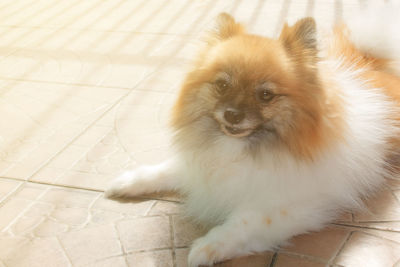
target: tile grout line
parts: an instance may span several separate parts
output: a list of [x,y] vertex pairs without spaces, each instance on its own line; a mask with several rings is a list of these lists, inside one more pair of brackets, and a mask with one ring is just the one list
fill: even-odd
[[[40,185],[54,187],[60,188],[64,188],[78,190],[94,192],[100,193],[104,193],[104,190],[87,188],[77,187],[67,185],[63,185],[47,183],[43,182],[35,181],[27,181],[9,177],[0,177],[0,179],[4,179],[8,180],[19,181],[23,183],[20,186],[27,184],[25,183],[28,183]],[[137,200],[147,200],[162,201],[174,203],[181,203],[181,201],[166,199],[154,197],[142,197],[138,196],[136,197],[131,199],[132,201]],[[2,200],[6,202],[9,199],[4,199]],[[1,207],[1,203],[0,201],[0,205]]]
[[10,198],[21,190],[22,190],[23,186],[26,184],[26,181],[21,180],[17,180],[21,182],[20,184],[5,196],[0,202],[0,207],[1,207],[7,203]]
[[[21,183],[19,184],[13,189],[9,192],[3,197],[0,200],[0,205],[1,207],[3,202],[7,202],[8,198],[12,195],[22,186],[23,186],[23,185],[25,181],[21,180],[17,180],[18,181]],[[12,179],[11,179],[9,179],[14,181],[16,181]]]
[[337,251],[334,256],[332,256],[330,260],[328,262],[329,266],[330,265],[334,264],[334,262],[343,250],[345,246],[350,239],[354,232],[355,231],[351,231],[346,238],[342,243],[338,250]]
[[118,238],[118,242],[120,246],[122,254],[123,256],[124,254],[124,261],[126,265],[126,266],[130,266],[129,265],[127,258],[126,259],[127,252],[121,240],[121,237],[119,231],[118,231],[116,223],[113,223],[113,227],[115,231]]
[[7,226],[3,228],[1,232],[5,232],[8,231],[11,226],[23,216],[24,216],[27,211],[34,205],[35,205],[37,200],[39,199],[48,192],[50,188],[46,188],[43,192],[38,195],[40,196],[38,196],[22,210],[14,219],[9,222]]
[[177,267],[176,256],[175,246],[174,242],[175,242],[174,234],[175,230],[173,226],[173,222],[172,215],[168,215],[169,222],[170,226],[170,233],[171,249],[172,247],[171,251],[172,257],[173,267]]
[[[400,231],[400,230],[395,230],[387,229],[377,228],[372,226],[364,225],[366,226],[360,225],[355,225],[343,223],[331,223],[331,225],[342,226],[346,227],[350,227],[360,229],[365,229],[378,230],[388,232],[399,233]],[[398,221],[374,221],[371,223],[379,223],[396,222],[400,222]]]
[[71,259],[70,258],[66,251],[66,250],[63,245],[59,239],[58,235],[57,237],[56,235],[55,238],[59,244],[62,249],[63,252],[68,261],[69,262],[71,267],[73,267],[74,266]]
[[274,252],[273,256],[269,265],[269,267],[274,267],[275,264],[277,260],[278,252]]
[[154,200],[153,202],[144,213],[143,217],[144,215],[144,217],[148,216],[150,212],[156,204],[157,202],[157,200]]

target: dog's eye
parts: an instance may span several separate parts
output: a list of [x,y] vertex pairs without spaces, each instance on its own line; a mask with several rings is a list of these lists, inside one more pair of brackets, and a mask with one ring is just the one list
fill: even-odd
[[270,102],[275,96],[276,95],[272,94],[269,90],[264,88],[264,89],[261,88],[257,90],[256,94],[257,100],[261,102],[266,103]]
[[221,95],[225,93],[229,87],[228,83],[224,80],[220,80],[222,79],[215,81],[216,89],[216,91]]

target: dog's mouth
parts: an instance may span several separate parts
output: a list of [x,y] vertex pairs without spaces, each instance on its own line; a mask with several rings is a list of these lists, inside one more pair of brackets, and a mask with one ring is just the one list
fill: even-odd
[[245,129],[237,127],[232,127],[222,124],[221,123],[221,128],[222,132],[229,136],[236,137],[245,137],[249,135],[253,132],[253,129],[249,129],[247,128]]

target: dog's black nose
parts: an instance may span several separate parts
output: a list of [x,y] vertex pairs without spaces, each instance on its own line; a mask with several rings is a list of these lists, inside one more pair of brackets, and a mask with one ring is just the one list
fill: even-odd
[[224,112],[224,117],[226,121],[232,124],[237,124],[241,122],[245,117],[245,113],[240,111],[236,110],[229,109]]

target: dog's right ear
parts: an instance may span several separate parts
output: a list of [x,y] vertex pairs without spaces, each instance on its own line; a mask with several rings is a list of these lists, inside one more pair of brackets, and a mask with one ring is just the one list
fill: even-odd
[[217,43],[220,41],[228,39],[236,35],[245,32],[244,27],[240,24],[236,22],[232,16],[226,13],[220,13],[216,19],[216,27],[212,30],[208,36],[208,43],[212,45]]

